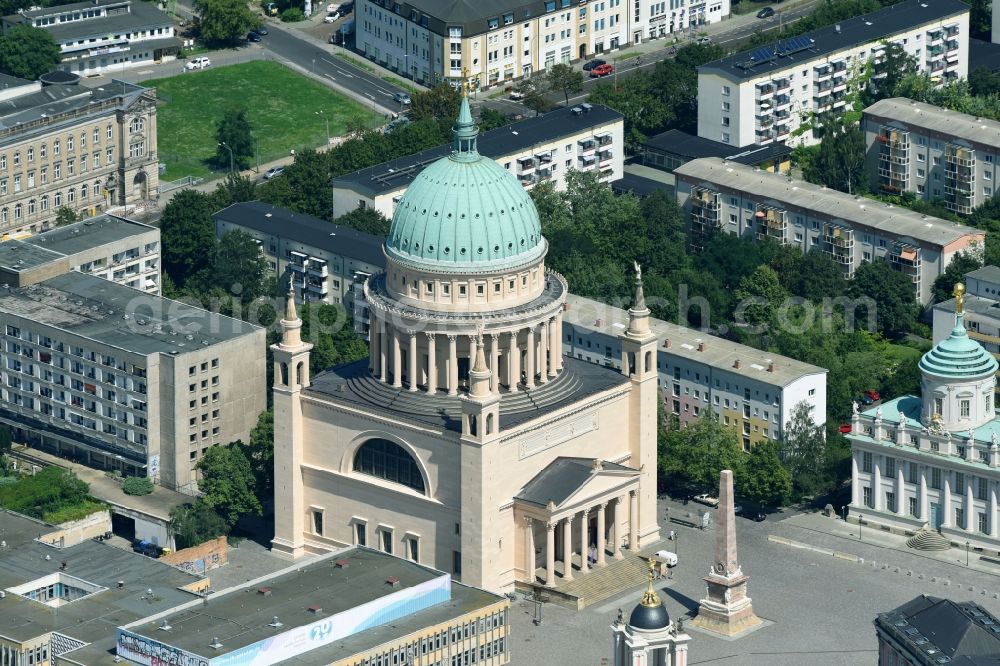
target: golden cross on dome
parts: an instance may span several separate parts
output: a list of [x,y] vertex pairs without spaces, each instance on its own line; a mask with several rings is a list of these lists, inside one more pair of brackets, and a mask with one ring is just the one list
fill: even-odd
[[964,310],[964,300],[965,286],[960,282],[955,284],[953,293],[956,303],[956,314],[962,314]]
[[468,68],[463,66],[462,71],[462,75],[461,92],[463,97],[468,97],[470,87],[470,83],[468,77]]

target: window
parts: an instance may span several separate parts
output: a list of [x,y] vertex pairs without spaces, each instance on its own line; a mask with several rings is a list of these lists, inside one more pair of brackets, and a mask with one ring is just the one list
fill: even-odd
[[869,508],[873,508],[872,487],[863,487],[863,505]]
[[867,473],[871,473],[873,468],[873,459],[872,452],[863,452],[862,467],[862,471]]
[[355,535],[356,545],[361,546],[367,546],[367,524],[359,521],[355,523]]
[[381,528],[380,532],[381,538],[381,546],[384,553],[392,554],[392,530],[387,528]]
[[730,86],[722,86],[722,95],[725,96],[730,96],[731,92],[731,90]]
[[140,117],[132,120],[130,124],[130,132],[134,133],[144,131],[144,119]]
[[931,473],[931,488],[936,489],[941,489],[942,485],[941,472],[941,468],[932,468]]
[[322,536],[323,534],[323,510],[312,509],[312,515],[313,533]]
[[989,481],[985,478],[981,477],[976,479],[977,484],[977,498],[981,500],[987,500],[989,493]]
[[966,399],[960,400],[960,413],[962,418],[968,418],[970,414],[970,400]]
[[358,450],[354,459],[354,471],[403,485],[421,493],[425,492],[424,482],[419,468],[410,454],[396,443],[383,439],[374,439],[366,441]]
[[965,477],[964,473],[956,472],[955,475],[955,482],[954,487],[950,490],[955,494],[965,494]]
[[934,400],[934,411],[936,415],[941,415],[943,411],[943,398],[935,397]]
[[896,462],[895,458],[890,457],[886,457],[885,462],[885,476],[890,478],[895,476],[896,472]]

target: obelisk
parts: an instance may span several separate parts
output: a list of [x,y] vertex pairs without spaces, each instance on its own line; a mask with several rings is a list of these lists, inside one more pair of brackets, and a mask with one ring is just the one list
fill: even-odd
[[763,622],[753,611],[751,600],[747,595],[747,578],[738,562],[737,551],[733,489],[733,475],[731,470],[721,470],[720,476],[719,505],[717,509],[715,557],[708,576],[704,578],[707,588],[707,597],[701,600],[698,613],[692,624],[703,630],[729,637],[737,637],[760,626]]

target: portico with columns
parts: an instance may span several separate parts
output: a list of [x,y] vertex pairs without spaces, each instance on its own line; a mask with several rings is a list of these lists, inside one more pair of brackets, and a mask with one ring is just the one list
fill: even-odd
[[589,573],[593,568],[603,567],[610,561],[622,559],[623,548],[637,551],[640,526],[638,499],[640,480],[639,470],[596,459],[574,458],[557,458],[514,497],[514,515],[520,534],[521,552],[518,563],[518,580],[530,584],[539,583],[551,587]]
[[454,151],[421,171],[398,203],[384,248],[386,270],[365,280],[364,290],[371,317],[369,358],[319,372],[284,410],[275,412],[275,432],[289,441],[276,465],[276,544],[295,543],[284,551],[295,557],[357,544],[381,549],[451,573],[459,581],[495,591],[509,591],[519,584],[551,584],[583,575],[660,540],[656,502],[657,339],[650,332],[639,270],[629,326],[622,334],[624,370],[596,366],[563,354],[562,321],[568,290],[566,279],[544,266],[548,248],[533,202],[513,175],[476,151],[477,130],[466,98],[454,127]]

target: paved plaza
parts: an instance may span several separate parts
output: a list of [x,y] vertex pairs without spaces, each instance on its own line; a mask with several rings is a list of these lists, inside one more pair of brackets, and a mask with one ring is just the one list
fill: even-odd
[[[737,517],[739,560],[750,578],[748,591],[756,613],[773,624],[734,642],[698,632],[685,623],[692,637],[689,664],[728,666],[763,664],[770,666],[864,666],[877,664],[876,641],[872,623],[877,613],[887,611],[923,593],[962,601],[973,600],[995,613],[1000,613],[1000,565],[981,562],[973,550],[967,568],[965,549],[927,554],[907,550],[903,538],[864,527],[859,542],[857,526],[817,514],[788,513],[770,517],[761,524]],[[534,625],[535,605],[520,598],[512,605],[512,663],[518,666],[542,664],[600,665],[610,663],[610,626],[620,606],[627,616],[643,593],[637,588],[577,613],[544,603],[541,625]],[[695,610],[705,591],[704,576],[708,574],[714,543],[714,525],[705,531],[672,525],[679,539],[663,546],[680,554],[672,579],[657,581],[657,589],[673,620]],[[769,541],[769,535],[862,558],[863,563]],[[702,507],[692,504],[686,507],[671,503],[670,510],[674,515],[689,511],[696,514]]]

